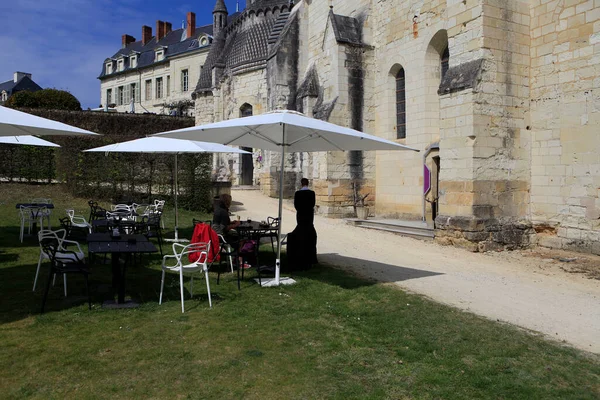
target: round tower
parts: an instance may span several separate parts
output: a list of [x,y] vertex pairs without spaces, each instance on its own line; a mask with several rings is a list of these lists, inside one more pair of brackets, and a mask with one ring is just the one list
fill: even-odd
[[213,36],[217,38],[227,25],[228,11],[226,6],[224,0],[217,0],[213,12]]

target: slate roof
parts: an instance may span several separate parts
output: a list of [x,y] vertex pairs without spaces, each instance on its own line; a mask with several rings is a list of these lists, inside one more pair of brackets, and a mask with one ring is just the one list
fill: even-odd
[[27,76],[23,76],[20,80],[15,83],[13,79],[5,82],[0,83],[0,93],[6,91],[9,96],[13,93],[26,90],[30,91],[34,91],[43,90],[40,86]]
[[356,18],[339,15],[330,11],[330,17],[336,39],[339,43],[345,43],[355,45],[362,45],[361,32],[361,24]]
[[227,13],[227,8],[225,4],[224,0],[217,0],[217,1],[213,10],[213,14],[215,12],[223,12]]
[[[209,47],[210,43],[206,46],[199,45],[198,37],[202,34],[212,36],[213,30],[213,24],[197,27],[194,37],[186,38],[186,29],[182,28],[171,31],[157,43],[155,35],[146,45],[143,45],[141,40],[130,44],[126,47],[120,49],[109,58],[116,59],[121,56],[125,56],[125,63],[123,71],[116,72],[116,62],[113,66],[113,73],[106,75],[105,63],[103,63],[101,72],[98,78],[102,80],[108,76],[115,76],[135,70],[146,68],[154,64],[160,64],[166,62],[171,57],[185,53],[195,51],[203,47]],[[155,61],[155,50],[161,46],[166,47],[165,55],[165,59],[160,61]],[[131,68],[129,64],[129,60],[128,56],[134,53],[139,53],[136,68]],[[228,17],[231,21],[240,13],[236,13]]]
[[[219,67],[233,73],[252,68],[260,68],[265,66],[268,55],[268,43],[277,39],[278,32],[273,33],[274,26],[279,20],[278,27],[289,15],[287,9],[290,4],[289,0],[258,0],[251,4],[247,4],[247,8],[225,28],[222,35],[214,40],[197,85],[196,92],[206,91],[212,88],[212,71],[213,67]],[[276,8],[281,10],[283,6],[284,11],[277,14],[270,13],[267,15],[259,11]]]

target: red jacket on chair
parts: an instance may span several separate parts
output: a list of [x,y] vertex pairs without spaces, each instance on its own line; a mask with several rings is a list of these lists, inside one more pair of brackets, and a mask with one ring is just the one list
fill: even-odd
[[[220,260],[220,251],[219,238],[216,232],[207,224],[200,223],[195,225],[191,241],[191,243],[206,243],[210,242],[210,247],[208,257],[208,263]],[[201,253],[199,252],[193,252],[188,254],[189,262],[194,262],[198,261]]]

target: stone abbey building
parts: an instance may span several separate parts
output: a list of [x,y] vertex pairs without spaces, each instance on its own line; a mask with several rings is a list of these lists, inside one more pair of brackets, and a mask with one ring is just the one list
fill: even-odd
[[[319,212],[332,217],[352,214],[355,198],[369,194],[366,200],[378,217],[435,220],[436,240],[479,251],[535,244],[600,253],[600,2],[596,0],[294,0],[247,0],[246,8],[232,18],[222,0],[217,0],[213,14],[212,41],[193,94],[197,124],[288,108],[417,148],[421,152],[340,152],[289,154],[285,173],[290,193],[303,175],[311,180],[318,197]],[[217,158],[214,166],[239,184],[259,184],[263,191],[275,196],[278,155],[254,149],[253,157]]]

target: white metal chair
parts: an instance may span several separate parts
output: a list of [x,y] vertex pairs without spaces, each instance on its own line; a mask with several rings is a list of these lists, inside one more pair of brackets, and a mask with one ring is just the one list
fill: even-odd
[[[64,229],[54,231],[41,229],[38,233],[38,237],[40,245],[40,253],[33,286],[33,291],[35,291],[41,265],[44,260],[50,260],[50,255],[45,252],[42,244],[45,239],[55,239],[57,244],[56,251],[56,255],[60,257],[61,262],[65,263],[65,260],[72,260],[72,262],[83,262],[85,259],[85,255],[79,243],[75,241],[66,240],[67,231]],[[67,296],[67,283],[66,274],[63,275],[64,287],[64,295]],[[68,245],[72,245],[76,247],[77,251],[69,251],[67,248]],[[55,281],[56,276],[54,276]]]
[[33,214],[31,208],[23,206],[20,206],[19,210],[20,224],[20,241],[22,244],[24,235],[25,227],[26,225],[28,228],[28,234],[31,234],[32,224],[36,219]]
[[[210,242],[206,243],[202,242],[185,245],[177,243],[173,243],[173,255],[164,255],[162,265],[162,274],[159,304],[162,304],[162,300],[165,276],[165,271],[171,271],[179,273],[181,303],[182,313],[184,313],[184,289],[183,276],[185,272],[191,274],[190,292],[190,296],[193,296],[193,273],[200,272],[204,272],[208,294],[209,306],[212,307],[208,269],[208,256],[210,248]],[[189,255],[197,256],[197,259],[194,263],[189,261]],[[168,260],[176,262],[174,266],[167,266]]]
[[[43,219],[46,218],[47,220],[47,228],[51,230],[51,222],[50,217],[52,213],[52,210],[47,208],[41,208],[43,209],[39,209],[37,215],[40,220],[40,225],[42,225]],[[34,198],[36,199],[32,199],[31,203],[36,204],[53,204],[52,199],[48,198]]]
[[[154,202],[154,211],[155,213],[159,213],[162,216],[163,209],[165,204],[165,200],[159,200],[155,199]],[[161,223],[162,229],[165,229],[164,220],[165,219],[161,218]]]
[[71,222],[71,226],[79,228],[88,229],[88,230],[91,235],[92,231],[92,225],[86,221],[86,220],[83,216],[79,215],[75,215],[75,213],[74,209],[67,209],[66,212]]

